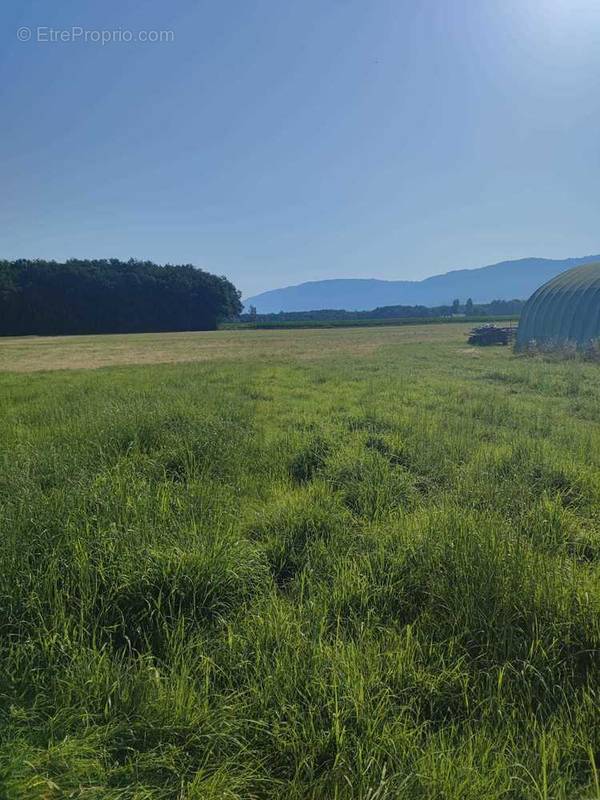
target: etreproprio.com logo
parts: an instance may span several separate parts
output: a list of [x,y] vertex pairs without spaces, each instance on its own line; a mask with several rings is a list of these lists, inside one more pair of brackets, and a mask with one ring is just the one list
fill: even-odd
[[22,42],[51,43],[85,43],[105,45],[119,43],[170,43],[174,41],[175,35],[173,30],[134,30],[120,28],[110,29],[89,29],[82,26],[74,26],[60,29],[47,26],[40,26],[33,28],[24,26],[17,29],[16,34],[17,39]]

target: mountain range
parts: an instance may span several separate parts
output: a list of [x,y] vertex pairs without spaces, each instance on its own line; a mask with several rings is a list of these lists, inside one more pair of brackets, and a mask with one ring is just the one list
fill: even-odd
[[600,261],[600,254],[560,260],[538,258],[524,258],[471,269],[460,269],[429,277],[421,281],[365,279],[337,279],[308,282],[269,291],[244,299],[245,311],[254,305],[259,313],[276,313],[280,311],[306,311],[323,309],[368,310],[383,306],[398,305],[418,305],[433,306],[449,304],[457,298],[463,302],[469,297],[476,303],[486,303],[496,299],[526,299],[541,285],[563,271],[582,264]]

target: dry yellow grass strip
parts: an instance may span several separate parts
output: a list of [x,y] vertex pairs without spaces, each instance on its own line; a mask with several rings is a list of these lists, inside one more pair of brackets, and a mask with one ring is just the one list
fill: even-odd
[[382,347],[419,342],[462,342],[468,326],[460,324],[361,328],[262,330],[228,330],[205,332],[163,333],[89,336],[0,338],[0,371],[26,372],[65,369],[87,369],[118,365],[190,362],[212,360],[317,359],[335,355],[368,355]]

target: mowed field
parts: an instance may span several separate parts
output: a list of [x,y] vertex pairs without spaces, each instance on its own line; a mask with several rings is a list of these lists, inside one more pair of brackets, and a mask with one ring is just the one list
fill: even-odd
[[485,800],[600,799],[600,366],[515,356],[508,348],[472,349],[465,344],[467,326],[453,324],[405,328],[260,331],[0,340],[0,797],[22,800],[245,800],[255,798]]
[[471,325],[453,325],[430,325],[359,329],[355,328],[292,330],[228,330],[208,332],[140,334],[122,335],[0,338],[0,371],[32,371],[66,369],[84,369],[118,365],[151,364],[206,361],[254,360],[260,362],[276,360],[307,360],[335,355],[369,355],[387,345],[453,340],[462,344]]

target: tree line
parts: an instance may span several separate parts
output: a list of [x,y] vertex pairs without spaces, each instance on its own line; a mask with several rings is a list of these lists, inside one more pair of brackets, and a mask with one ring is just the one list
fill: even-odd
[[409,306],[398,305],[381,307],[366,311],[348,311],[337,309],[328,309],[299,312],[284,312],[264,314],[258,314],[255,308],[250,307],[246,313],[241,314],[240,321],[263,323],[341,320],[379,319],[398,318],[430,318],[451,317],[457,315],[480,317],[485,316],[512,316],[520,314],[524,301],[520,300],[495,300],[485,304],[476,304],[469,298],[464,304],[456,299],[452,304],[430,307],[421,305]]
[[158,265],[149,261],[130,260],[125,262],[116,259],[86,260],[72,259],[62,263],[54,261],[21,259],[14,261],[0,261],[0,335],[33,335],[119,333],[198,330],[214,330],[221,319],[236,317],[241,311],[240,293],[226,278],[214,275],[190,265]]

